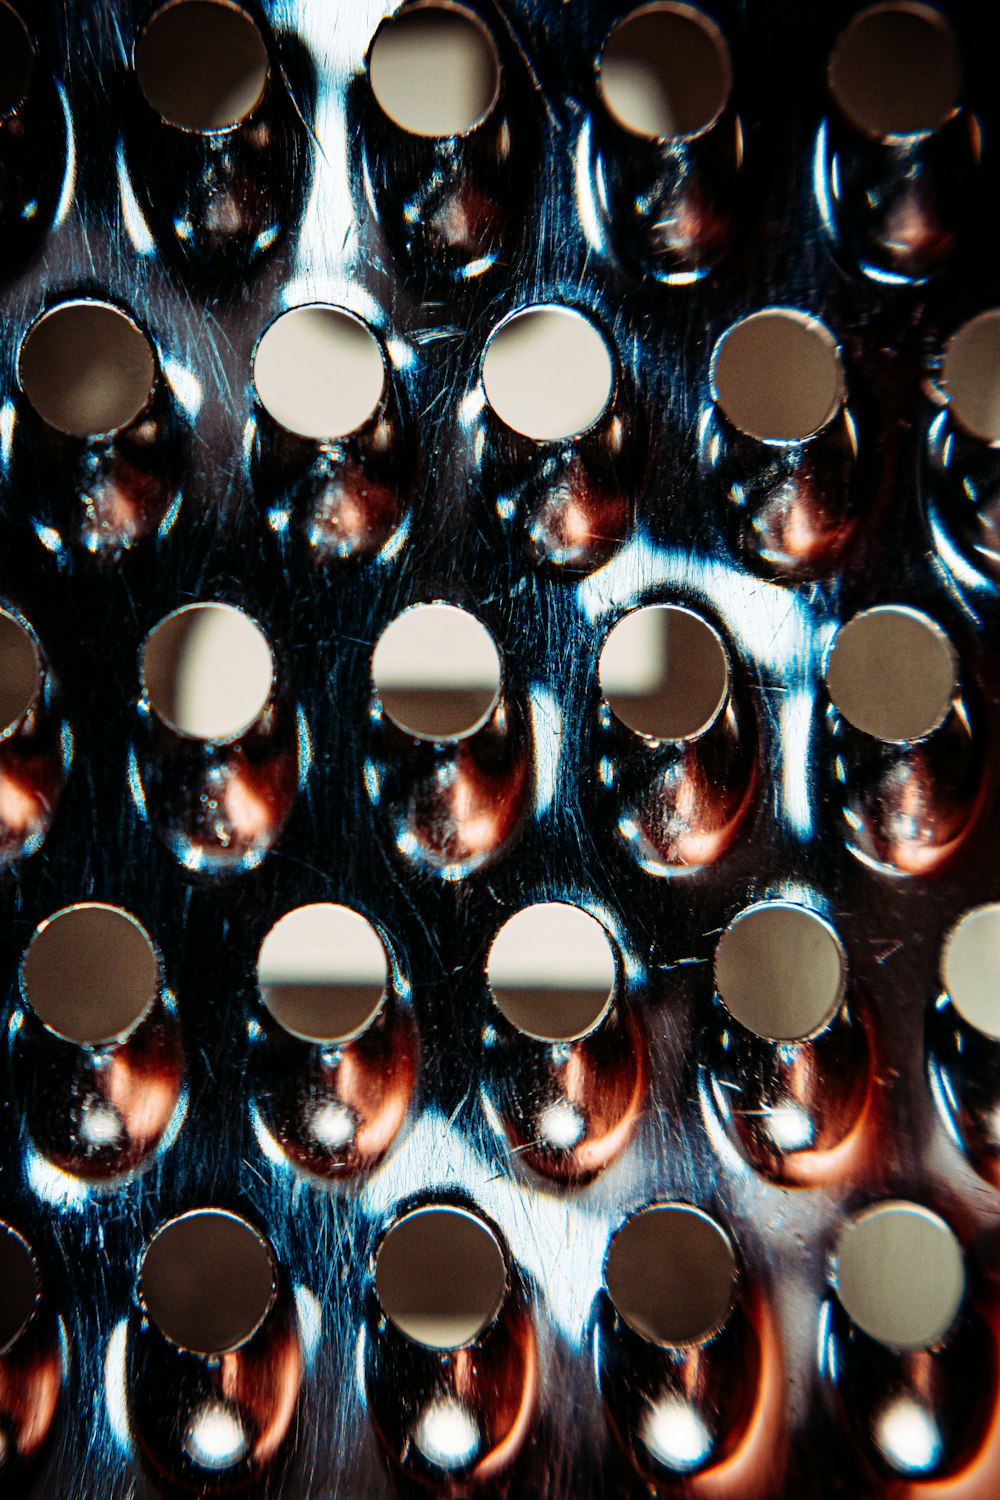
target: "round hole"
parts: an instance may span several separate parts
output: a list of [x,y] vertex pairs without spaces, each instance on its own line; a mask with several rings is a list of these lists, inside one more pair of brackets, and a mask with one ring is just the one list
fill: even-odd
[[733,1017],[756,1035],[773,1040],[792,1040],[810,1036],[822,1029],[839,1008],[846,982],[846,958],[836,933],[821,917],[803,907],[775,901],[754,905],[738,915],[718,940],[715,961],[715,980],[718,994]]
[[762,441],[776,443],[801,441],[814,435],[832,419],[845,397],[843,371],[837,342],[830,330],[820,321],[798,310],[777,308],[760,311],[734,324],[717,344],[712,364],[713,397],[730,422],[743,433]]
[[952,1230],[939,1216],[913,1203],[891,1203],[870,1208],[848,1224],[841,1235],[836,1256],[835,1281],[838,1298],[850,1317],[863,1331],[886,1345],[902,1349],[926,1348],[939,1342],[953,1325],[964,1295],[965,1274],[962,1250]]
[[24,102],[30,86],[35,60],[35,50],[29,34],[22,20],[4,0],[0,0],[0,119],[7,118],[15,113]]
[[942,979],[946,990],[956,1009],[968,1023],[988,1036],[1000,1040],[1000,987],[996,981],[1000,969],[1000,905],[990,904],[968,911],[954,927],[945,942],[942,957]]
[[342,437],[356,430],[374,414],[382,398],[385,384],[385,368],[379,344],[367,326],[353,314],[333,306],[313,305],[293,309],[276,319],[264,333],[254,356],[253,375],[259,399],[274,420],[293,433],[315,440]]
[[521,1032],[541,1040],[560,1041],[580,1037],[594,1028],[609,1008],[616,977],[615,957],[608,934],[602,924],[583,910],[566,902],[538,903],[521,910],[507,920],[496,935],[489,953],[487,972],[490,989],[502,1014]]
[[387,957],[380,936],[365,918],[345,906],[319,902],[290,911],[273,926],[263,941],[258,962],[258,979],[265,1004],[278,1023],[292,1033],[308,1040],[335,1041],[346,1039],[364,1029],[381,1005],[388,979]]
[[855,16],[838,39],[829,63],[829,82],[835,101],[851,123],[867,135],[877,138],[918,134],[932,130],[944,123],[956,108],[962,83],[958,45],[953,30],[938,9],[917,3],[892,3],[873,6]]
[[435,603],[410,607],[390,623],[377,642],[372,661],[372,681],[386,715],[403,730],[428,740],[468,736],[489,717],[498,699],[501,677],[500,657],[491,635],[475,617],[456,606]]
[[140,1294],[147,1313],[166,1338],[178,1346],[202,1354],[213,1355],[231,1351],[247,1341],[262,1324],[276,1297],[277,1275],[272,1251],[256,1230],[236,1215],[214,1209],[190,1212],[165,1224],[153,1237],[144,1255],[140,1272]]
[[514,430],[539,442],[573,437],[591,427],[606,410],[614,388],[614,369],[609,348],[602,334],[589,319],[568,307],[540,306],[521,311],[502,323],[491,335],[483,361],[483,383],[488,402],[502,422]]
[[249,115],[264,94],[269,72],[268,52],[256,24],[244,10],[223,0],[174,0],[154,14],[138,40],[135,51],[135,69],[139,84],[149,104],[165,121],[187,131],[206,134],[230,129]]
[[494,1319],[505,1297],[507,1282],[505,1257],[494,1235],[482,1220],[463,1209],[432,1207],[415,1210],[397,1222],[386,1235],[377,1254],[374,1289],[387,1316],[404,1335],[426,1346],[443,1349],[457,1348],[474,1340]]
[[980,314],[963,325],[947,343],[943,361],[942,380],[953,414],[963,427],[990,443],[1000,442],[1000,307]]
[[621,21],[611,32],[600,60],[599,85],[604,104],[621,126],[643,137],[663,140],[694,136],[708,127],[725,108],[732,82],[730,57],[724,38],[715,23],[699,9],[681,4],[656,4],[643,7]]
[[141,676],[150,705],[163,721],[183,735],[203,740],[224,741],[237,737],[253,724],[267,704],[273,686],[273,662],[270,648],[260,628],[236,607],[219,604],[197,604],[176,611],[158,624],[146,639],[141,652]]
[[826,667],[826,684],[831,700],[846,720],[859,730],[890,743],[903,743],[922,737],[940,726],[949,711],[957,688],[957,665],[954,651],[943,630],[925,615],[902,606],[880,606],[857,614],[838,631]]
[[20,349],[18,371],[21,388],[39,416],[49,425],[68,435],[79,437],[108,436],[129,425],[149,404],[156,377],[156,362],[150,340],[125,312],[107,303],[82,301],[65,303],[42,315],[26,333]]
[[701,618],[686,609],[663,604],[632,610],[613,627],[602,648],[599,666],[600,684],[605,700],[617,718],[629,728],[651,739],[680,739],[695,736],[712,723],[727,698],[730,677],[728,658],[719,634]]
[[467,134],[489,114],[499,94],[500,66],[494,42],[484,25],[469,12],[447,5],[414,6],[387,21],[377,32],[369,57],[369,73],[372,90],[383,111],[404,130],[424,137],[443,138]]
[[20,1335],[32,1314],[38,1294],[37,1272],[31,1251],[21,1235],[0,1221],[0,1355],[4,1354]]
[[122,908],[98,903],[81,903],[58,912],[39,925],[24,955],[21,981],[25,1001],[49,1029],[70,1042],[96,1046],[126,1035],[148,1011],[160,990],[159,960],[149,936],[139,922]]
[[11,732],[30,708],[38,691],[41,672],[41,665],[37,647],[31,634],[17,618],[0,608],[0,738]]
[[646,1208],[629,1219],[612,1237],[605,1266],[605,1283],[616,1312],[641,1336],[664,1346],[684,1345],[707,1340],[724,1322],[731,1306],[736,1272],[735,1256],[728,1236],[712,1217],[689,1205],[671,1204]]

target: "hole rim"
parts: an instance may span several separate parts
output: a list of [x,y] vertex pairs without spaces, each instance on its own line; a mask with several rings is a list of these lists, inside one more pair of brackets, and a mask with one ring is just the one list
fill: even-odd
[[31,1305],[12,1334],[4,1341],[0,1341],[0,1360],[12,1351],[37,1318],[43,1295],[41,1272],[35,1252],[25,1235],[7,1220],[0,1218],[0,1237],[7,1235],[15,1241],[22,1249],[31,1272],[34,1286],[34,1295]]
[[[277,668],[273,649],[267,634],[258,620],[248,612],[223,600],[203,600],[180,606],[161,618],[143,636],[137,653],[140,690],[139,705],[144,705],[160,724],[186,742],[197,745],[212,746],[231,746],[251,733],[265,716],[273,704],[277,690]],[[191,733],[175,723],[158,708],[149,692],[146,676],[146,650],[153,637],[159,630],[177,617],[192,612],[207,609],[224,609],[240,615],[258,631],[268,651],[271,667],[268,693],[254,717],[237,730],[222,736],[207,737]]]
[[[214,1362],[221,1356],[234,1353],[244,1348],[258,1335],[273,1311],[277,1301],[280,1282],[279,1266],[276,1254],[268,1238],[253,1224],[242,1215],[232,1210],[211,1206],[185,1210],[160,1224],[146,1243],[140,1257],[135,1285],[136,1302],[142,1318],[173,1348],[205,1361]],[[160,1323],[149,1307],[143,1285],[143,1279],[148,1257],[155,1244],[168,1231],[178,1224],[190,1219],[207,1217],[226,1218],[250,1233],[268,1258],[271,1274],[271,1284],[266,1306],[249,1330],[236,1341],[219,1350],[201,1350],[173,1337]]]
[[193,0],[164,0],[145,21],[134,39],[131,54],[131,71],[142,99],[162,125],[197,139],[201,139],[231,135],[250,122],[267,100],[273,85],[274,68],[271,53],[264,32],[255,17],[235,0],[200,0],[222,10],[226,10],[237,15],[251,27],[260,41],[266,64],[265,74],[261,89],[254,102],[238,119],[224,126],[208,129],[198,128],[164,115],[148,97],[141,81],[138,63],[139,51],[151,28],[167,13],[189,4]]
[[[900,1354],[939,1350],[951,1340],[962,1321],[969,1298],[969,1265],[964,1246],[950,1223],[934,1210],[914,1200],[892,1198],[878,1200],[867,1205],[841,1225],[829,1262],[829,1283],[841,1309],[852,1325],[882,1347]],[[841,1296],[839,1276],[841,1248],[847,1235],[867,1220],[887,1212],[901,1211],[935,1225],[945,1231],[958,1252],[962,1273],[962,1287],[948,1323],[928,1341],[917,1343],[900,1343],[885,1339],[869,1330],[848,1308]]]
[[[826,651],[823,664],[823,681],[829,702],[839,717],[855,731],[880,744],[905,747],[923,744],[940,729],[950,715],[961,692],[960,665],[957,651],[948,634],[937,621],[920,609],[904,604],[882,603],[860,610],[839,625]],[[829,685],[829,672],[838,643],[844,632],[856,622],[881,614],[905,615],[919,623],[939,643],[946,647],[950,657],[952,670],[950,694],[932,723],[919,734],[899,737],[893,737],[876,734],[860,725],[847,715],[834,697]]]
[[968,909],[949,927],[942,944],[939,962],[939,976],[942,989],[964,1024],[976,1033],[977,1037],[1000,1045],[1000,1007],[997,1016],[996,1028],[991,1030],[972,1017],[958,999],[953,982],[949,982],[948,969],[949,957],[954,943],[959,939],[963,928],[973,925],[976,919],[988,916],[995,921],[1000,930],[1000,902],[984,902]]
[[[369,677],[371,697],[383,716],[398,731],[424,744],[443,746],[461,744],[468,741],[488,725],[505,699],[507,692],[507,671],[505,657],[493,631],[473,610],[449,600],[435,598],[412,602],[392,617],[381,630],[373,644],[370,660]],[[457,611],[473,620],[486,633],[495,654],[498,669],[497,683],[490,705],[470,727],[457,734],[433,735],[416,731],[401,723],[386,708],[375,678],[375,663],[377,652],[386,633],[408,614],[429,607],[441,607]],[[434,692],[433,687],[416,691]]]
[[[500,1233],[481,1212],[462,1203],[434,1201],[420,1203],[399,1215],[385,1229],[372,1256],[370,1282],[378,1307],[397,1334],[409,1343],[440,1356],[471,1348],[481,1343],[496,1327],[507,1305],[512,1289],[512,1275],[510,1258]],[[429,1343],[406,1331],[396,1320],[383,1301],[378,1289],[378,1264],[384,1248],[390,1237],[403,1225],[421,1217],[445,1214],[464,1218],[489,1237],[503,1270],[503,1283],[498,1300],[489,1317],[482,1321],[475,1332],[463,1341],[449,1344]]]
[[[589,312],[573,304],[551,301],[541,301],[521,305],[509,311],[491,328],[483,348],[478,367],[478,386],[485,407],[506,433],[518,441],[531,444],[535,448],[556,449],[569,444],[575,444],[594,434],[619,405],[622,383],[622,376],[617,348],[598,321]],[[539,313],[573,317],[582,320],[596,333],[607,356],[610,374],[608,393],[600,412],[585,426],[560,436],[532,436],[507,422],[490,400],[485,373],[488,356],[497,336],[511,323],[525,316]]]
[[[758,900],[738,911],[725,927],[715,946],[712,964],[714,992],[729,1019],[751,1038],[778,1047],[788,1047],[812,1042],[829,1031],[843,1009],[850,981],[850,971],[847,951],[838,933],[830,921],[817,909],[786,897]],[[835,997],[818,1023],[805,1032],[789,1036],[776,1036],[756,1031],[737,1015],[730,1007],[719,985],[718,967],[720,950],[726,938],[745,920],[763,911],[770,912],[777,909],[789,910],[803,915],[822,927],[833,942],[839,963],[839,974]]]
[[[255,962],[255,980],[260,1000],[271,1020],[287,1035],[315,1047],[332,1048],[343,1046],[357,1040],[367,1032],[385,1012],[392,996],[397,992],[393,979],[394,965],[389,946],[381,927],[366,913],[343,902],[329,901],[303,902],[283,912],[270,926],[259,945]],[[385,977],[381,993],[375,1005],[361,1023],[351,1030],[335,1035],[319,1036],[297,1030],[281,1020],[273,1011],[266,997],[266,986],[260,976],[261,959],[265,945],[282,922],[300,912],[320,907],[345,913],[364,922],[377,939],[381,947],[385,963]]]
[[28,63],[23,88],[19,96],[0,110],[0,122],[5,122],[14,118],[23,108],[32,90],[38,61],[38,52],[33,38],[23,18],[8,0],[0,0],[0,17],[9,17],[12,27],[19,27],[25,40]]
[[[650,1202],[630,1211],[619,1223],[610,1236],[602,1265],[602,1288],[616,1314],[635,1335],[651,1346],[667,1350],[687,1351],[704,1347],[718,1337],[733,1317],[739,1297],[743,1275],[733,1237],[719,1219],[698,1205],[683,1200],[667,1199]],[[616,1302],[607,1280],[608,1267],[613,1247],[620,1234],[647,1214],[659,1214],[664,1212],[696,1217],[709,1226],[716,1234],[729,1254],[731,1273],[728,1298],[725,1310],[700,1333],[686,1339],[662,1339],[649,1334],[638,1327]]]
[[[710,361],[709,372],[710,395],[714,408],[731,428],[742,436],[764,446],[785,449],[797,448],[815,440],[830,429],[846,406],[848,397],[846,372],[840,342],[833,331],[823,319],[802,309],[788,305],[769,304],[734,320],[715,341]],[[832,352],[837,370],[837,385],[834,402],[824,419],[807,432],[797,436],[787,437],[763,436],[741,425],[730,413],[723,401],[718,384],[718,364],[724,345],[733,333],[750,323],[767,319],[779,319],[796,323],[802,328],[817,335],[828,351]]]
[[[71,439],[88,444],[107,442],[133,427],[148,415],[160,388],[161,368],[157,346],[147,328],[121,304],[98,297],[74,296],[45,307],[33,320],[22,336],[18,345],[15,371],[18,390],[37,418],[49,429]],[[23,377],[23,357],[30,339],[43,324],[65,312],[80,308],[97,309],[110,313],[123,322],[141,339],[149,359],[150,381],[144,400],[127,419],[97,431],[66,427],[46,416],[36,404],[25,385]],[[185,0],[171,0],[171,3],[185,3]]]
[[995,325],[1000,340],[1000,304],[981,310],[963,322],[948,338],[942,351],[938,386],[951,419],[962,432],[979,442],[985,442],[993,449],[1000,448],[1000,423],[994,432],[986,432],[964,417],[955,403],[948,376],[948,369],[954,349],[967,334],[978,326],[989,322]]
[[[490,942],[485,958],[484,975],[487,990],[491,1003],[503,1018],[505,1024],[513,1029],[518,1036],[550,1047],[559,1047],[581,1041],[590,1036],[605,1022],[613,1007],[620,1003],[623,988],[624,964],[620,949],[607,925],[594,913],[579,903],[563,899],[531,901],[509,914],[497,929]],[[500,1001],[490,977],[490,961],[495,945],[506,928],[523,913],[537,908],[553,906],[563,907],[585,916],[595,923],[606,940],[614,971],[612,981],[605,999],[595,1019],[583,1029],[569,1034],[557,1036],[538,1033],[518,1025],[507,1013]]]
[[[504,70],[499,48],[491,30],[481,16],[456,0],[411,0],[381,20],[371,38],[364,59],[364,72],[369,94],[383,118],[394,129],[413,139],[439,144],[469,140],[473,135],[485,127],[496,110],[504,89]],[[444,134],[411,129],[400,124],[381,102],[372,83],[371,62],[374,49],[381,34],[399,20],[421,11],[435,11],[454,14],[471,23],[484,39],[494,62],[494,88],[489,106],[471,125],[461,131]]]
[[[358,437],[370,426],[374,426],[386,412],[392,387],[392,374],[387,352],[383,340],[369,322],[360,314],[344,305],[314,300],[282,309],[264,327],[254,345],[250,362],[250,380],[254,402],[280,430],[300,440],[323,448],[336,445]],[[288,426],[272,413],[262,396],[257,381],[257,363],[260,350],[267,337],[280,322],[297,314],[310,313],[332,313],[351,322],[368,335],[379,355],[382,366],[382,384],[378,399],[365,418],[350,428],[338,433],[319,436],[305,433]]]
[[[698,6],[687,4],[682,0],[649,0],[617,20],[603,41],[596,63],[597,94],[605,114],[633,138],[664,147],[679,143],[698,141],[715,127],[732,103],[734,86],[732,55],[725,34],[714,18]],[[613,38],[637,20],[656,14],[673,14],[691,22],[699,28],[710,42],[722,66],[724,81],[723,99],[713,114],[703,125],[692,131],[679,131],[669,135],[652,134],[631,124],[612,108],[606,93],[603,75],[604,55]]]
[[[933,5],[923,3],[919,0],[880,0],[880,2],[863,8],[850,17],[836,37],[827,61],[826,72],[827,92],[842,119],[867,139],[882,144],[909,143],[925,140],[942,129],[962,110],[965,78],[958,35],[945,13]],[[958,67],[958,80],[953,103],[933,124],[915,130],[882,132],[871,128],[851,112],[842,100],[834,83],[833,74],[838,52],[849,33],[857,28],[859,24],[878,15],[887,13],[904,14],[918,17],[929,24],[939,35],[950,39]]]
[[0,746],[5,744],[23,728],[26,720],[38,707],[44,690],[47,668],[36,633],[26,618],[18,611],[4,602],[0,602],[0,620],[9,621],[18,629],[30,648],[35,662],[35,684],[31,695],[23,707],[3,725],[0,725]]
[[[601,639],[597,659],[598,687],[602,703],[616,724],[649,746],[674,745],[691,745],[704,738],[715,726],[724,715],[732,699],[734,679],[733,661],[725,640],[720,630],[702,614],[686,604],[669,601],[656,601],[637,604],[614,619]],[[623,621],[644,610],[662,610],[686,615],[697,622],[698,626],[709,633],[718,649],[725,675],[722,692],[711,715],[693,732],[678,736],[656,736],[634,727],[617,712],[605,691],[602,680],[602,662],[605,649],[611,636]],[[616,693],[616,697],[628,696]]]
[[[125,1044],[151,1015],[160,1003],[166,987],[163,958],[159,947],[141,921],[127,909],[108,902],[92,900],[83,900],[72,903],[53,912],[38,923],[21,955],[18,965],[19,992],[23,1007],[44,1030],[58,1040],[86,1052],[100,1052]],[[155,963],[156,981],[154,991],[141,1010],[124,1028],[96,1039],[82,1040],[61,1030],[43,1017],[30,998],[27,977],[27,967],[29,956],[35,944],[54,923],[77,912],[92,910],[105,911],[127,921],[144,941]]]

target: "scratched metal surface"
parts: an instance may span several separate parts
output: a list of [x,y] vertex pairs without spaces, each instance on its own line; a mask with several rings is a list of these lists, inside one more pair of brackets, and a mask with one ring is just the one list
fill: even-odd
[[[198,139],[175,161],[141,109],[127,57],[145,8],[119,0],[22,0],[39,51],[32,116],[0,156],[35,176],[36,213],[2,236],[2,599],[32,623],[60,685],[73,756],[57,815],[40,848],[2,871],[2,1004],[8,1045],[0,1083],[0,1216],[30,1240],[65,1344],[60,1405],[38,1461],[0,1483],[33,1497],[151,1497],[164,1491],[130,1424],[131,1380],[150,1378],[126,1352],[139,1255],[157,1225],[188,1208],[212,1205],[242,1212],[268,1235],[295,1303],[302,1370],[296,1419],[276,1465],[254,1484],[264,1495],[380,1497],[434,1478],[407,1478],[382,1450],[365,1396],[365,1360],[382,1361],[374,1384],[390,1410],[423,1375],[372,1321],[372,1249],[402,1205],[438,1199],[476,1205],[500,1230],[538,1340],[537,1404],[521,1448],[493,1487],[520,1496],[625,1496],[649,1491],[741,1497],[908,1493],[862,1458],[837,1392],[875,1369],[863,1348],[832,1370],[820,1344],[828,1258],[844,1214],[886,1197],[930,1203],[955,1227],[967,1250],[972,1317],[993,1318],[1000,1202],[932,1097],[927,1061],[942,936],[967,907],[995,897],[998,809],[990,776],[973,832],[934,873],[899,876],[871,867],[849,849],[820,663],[838,622],[876,601],[912,602],[941,622],[956,646],[977,749],[990,760],[998,719],[998,594],[928,458],[928,376],[948,332],[998,296],[989,211],[997,190],[997,20],[985,6],[953,0],[985,151],[962,201],[962,239],[944,274],[923,285],[889,284],[861,274],[844,233],[823,227],[824,61],[852,6],[756,0],[713,8],[730,44],[746,159],[723,210],[734,242],[704,280],[666,285],[637,266],[627,221],[610,222],[595,186],[595,56],[622,6],[614,0],[480,0],[501,52],[512,141],[497,263],[461,280],[404,227],[398,183],[378,177],[387,152],[410,184],[432,167],[383,141],[365,90],[363,60],[384,0],[274,0],[257,8],[277,70],[271,140],[248,169],[266,248],[249,266],[198,263],[169,230],[185,185],[199,182]],[[603,1259],[611,1232],[633,1208],[672,1198],[700,1204],[731,1229],[763,1351],[759,1410],[736,1462],[700,1477],[640,1476],[611,1430],[595,1377]],[[159,947],[184,1038],[183,1104],[160,1151],[131,1177],[99,1184],[51,1165],[25,1126],[26,1092],[66,1087],[57,1058],[29,1064],[17,1043],[18,961],[39,920],[82,897],[119,903],[140,917]],[[495,1129],[484,952],[501,921],[528,898],[585,900],[617,938],[648,1055],[649,1093],[628,1147],[588,1184],[558,1185],[531,1171]],[[710,1106],[712,1070],[763,1068],[758,1057],[718,1060],[711,960],[717,934],[742,906],[771,895],[802,897],[832,920],[850,957],[850,999],[874,1037],[874,1100],[859,1144],[804,1185],[782,1185],[749,1165]],[[344,901],[376,919],[392,945],[400,1003],[416,1020],[420,1072],[405,1124],[385,1163],[338,1185],[297,1172],[254,1122],[287,1057],[264,1025],[253,969],[260,940],[281,911],[314,900]],[[287,827],[256,868],[216,874],[184,868],[169,847],[168,795],[142,803],[140,761],[152,754],[139,710],[138,647],[153,623],[182,603],[213,598],[241,605],[266,628],[301,775]],[[711,348],[734,319],[777,300],[821,315],[841,341],[858,429],[857,522],[841,557],[819,580],[784,580],[750,559],[703,446]],[[634,770],[600,718],[596,658],[608,624],[638,600],[685,601],[720,627],[757,771],[750,809],[731,846],[713,864],[664,878],[643,867],[616,831],[620,792],[597,774],[603,756]],[[314,299],[344,304],[366,317],[390,349],[403,522],[375,557],[319,565],[298,532],[276,533],[267,513],[281,502],[280,467],[261,460],[249,375],[254,342],[281,308]],[[505,749],[528,787],[502,848],[483,868],[440,870],[399,853],[400,810],[423,767],[385,743],[370,714],[369,655],[380,630],[409,601],[437,597],[472,606],[501,643],[513,728]],[[579,574],[538,563],[495,501],[521,484],[533,461],[484,428],[478,369],[489,330],[519,305],[550,299],[591,311],[616,351],[625,451],[601,478],[629,512],[601,565]],[[17,392],[17,345],[40,309],[72,294],[120,301],[151,332],[167,382],[162,457],[183,497],[173,523],[106,564],[69,539],[79,456],[38,435]],[[993,1392],[993,1356],[947,1364],[949,1442],[971,1392]],[[959,1465],[952,1494],[995,1495],[994,1460]],[[626,1347],[608,1380],[639,1383],[643,1353]],[[511,1074],[535,1065],[514,1046],[502,1059]],[[978,1063],[987,1096],[996,1064]],[[168,1374],[150,1399],[172,1400]]]

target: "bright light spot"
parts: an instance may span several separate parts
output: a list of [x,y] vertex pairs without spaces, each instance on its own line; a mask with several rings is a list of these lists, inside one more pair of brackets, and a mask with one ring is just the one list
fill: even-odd
[[302,1284],[297,1284],[294,1290],[294,1295],[298,1320],[300,1341],[307,1364],[311,1363],[318,1348],[322,1327],[322,1309],[317,1297],[309,1288]]
[[585,1122],[577,1109],[566,1101],[559,1101],[546,1107],[539,1116],[539,1132],[544,1143],[561,1149],[568,1149],[576,1146],[584,1134]]
[[122,1129],[121,1122],[115,1111],[107,1105],[91,1104],[83,1110],[80,1127],[81,1136],[88,1144],[95,1147],[114,1145],[120,1138]]
[[921,1405],[909,1397],[899,1397],[888,1404],[876,1418],[874,1429],[876,1443],[888,1461],[899,1471],[906,1474],[922,1474],[932,1469],[939,1460],[942,1450],[941,1436],[933,1416]]
[[311,1128],[315,1139],[329,1150],[343,1147],[350,1143],[354,1136],[355,1122],[352,1112],[342,1104],[330,1102],[319,1106],[312,1115]]
[[414,1431],[414,1439],[420,1451],[428,1461],[446,1469],[457,1469],[469,1463],[477,1452],[481,1440],[478,1426],[466,1408],[454,1399],[442,1398],[429,1404],[420,1415]]
[[242,1422],[232,1410],[218,1402],[204,1404],[196,1413],[187,1427],[183,1446],[191,1459],[202,1467],[213,1470],[227,1469],[240,1461],[248,1452],[248,1441]]
[[105,1362],[105,1399],[109,1423],[118,1442],[126,1452],[131,1452],[132,1447],[126,1396],[126,1360],[127,1320],[123,1318],[117,1323],[108,1340]]
[[197,416],[203,403],[203,389],[200,380],[188,369],[178,361],[171,358],[165,358],[163,362],[164,373],[178,401],[192,419]]
[[679,1396],[667,1396],[649,1408],[642,1423],[640,1435],[653,1456],[666,1466],[680,1473],[692,1473],[703,1464],[711,1451],[712,1441],[710,1432],[698,1414]]
[[808,1149],[813,1143],[814,1137],[813,1123],[806,1111],[793,1104],[782,1104],[772,1108],[767,1119],[769,1133],[774,1143],[780,1150],[791,1152]]

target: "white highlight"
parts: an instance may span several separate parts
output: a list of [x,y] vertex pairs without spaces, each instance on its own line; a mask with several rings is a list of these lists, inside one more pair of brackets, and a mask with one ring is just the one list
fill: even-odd
[[585,1123],[577,1109],[567,1101],[559,1101],[546,1107],[539,1116],[539,1131],[544,1142],[559,1149],[568,1149],[577,1145],[584,1133]]
[[888,1461],[899,1471],[906,1474],[922,1474],[932,1469],[939,1459],[942,1451],[941,1435],[933,1416],[921,1405],[910,1397],[899,1397],[888,1404],[875,1420],[874,1431],[876,1443]]
[[129,1454],[132,1450],[132,1440],[129,1421],[126,1391],[126,1351],[128,1324],[124,1317],[115,1326],[108,1340],[105,1358],[105,1402],[109,1424],[119,1445]]
[[190,1458],[201,1467],[215,1471],[231,1468],[245,1456],[249,1445],[245,1430],[239,1418],[231,1409],[219,1402],[209,1402],[202,1406],[191,1419],[184,1437],[184,1448]]
[[414,1440],[421,1453],[432,1463],[449,1470],[465,1466],[475,1455],[481,1442],[478,1425],[463,1405],[452,1399],[444,1398],[430,1403],[421,1413],[414,1431]]
[[672,1395],[665,1397],[649,1408],[642,1422],[641,1436],[648,1449],[661,1463],[679,1473],[692,1473],[702,1465],[711,1451],[712,1439],[706,1425],[694,1410],[680,1397]]

